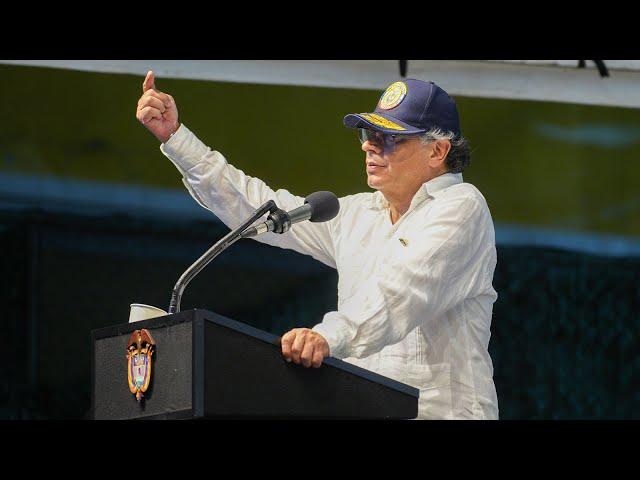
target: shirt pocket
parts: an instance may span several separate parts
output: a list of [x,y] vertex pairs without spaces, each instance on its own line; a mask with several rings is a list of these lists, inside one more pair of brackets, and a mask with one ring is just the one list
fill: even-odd
[[450,364],[445,363],[431,365],[427,364],[420,364],[406,365],[407,375],[409,384],[421,390],[427,390],[451,386],[451,369]]
[[400,381],[420,390],[424,390],[437,389],[442,387],[449,388],[451,384],[451,369],[450,364],[444,363],[431,365],[425,364],[421,365],[387,357],[380,362],[378,373]]
[[453,398],[453,394],[451,386],[451,369],[450,364],[444,363],[431,365],[421,365],[419,364],[407,366],[407,383],[419,389],[419,403],[417,419],[454,419]]

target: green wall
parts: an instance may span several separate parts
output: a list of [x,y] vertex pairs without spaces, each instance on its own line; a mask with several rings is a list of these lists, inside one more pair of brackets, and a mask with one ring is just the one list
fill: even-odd
[[[640,117],[637,110],[553,103],[457,97],[463,130],[473,146],[473,161],[464,178],[475,185],[485,194],[496,222],[533,225],[590,232],[640,235],[640,196],[637,191],[640,177]],[[206,143],[226,155],[229,161],[249,174],[263,179],[274,188],[286,188],[301,196],[319,189],[334,190],[339,196],[366,190],[363,156],[353,132],[342,127],[342,118],[346,113],[372,110],[377,100],[378,91],[244,84],[157,78],[157,87],[172,94],[179,105],[180,119]],[[135,107],[141,92],[142,76],[92,73],[34,67],[0,66],[0,100],[4,114],[0,124],[0,170],[112,182],[182,188],[176,169],[158,150],[158,142],[135,120]],[[563,131],[587,138],[563,139]]]

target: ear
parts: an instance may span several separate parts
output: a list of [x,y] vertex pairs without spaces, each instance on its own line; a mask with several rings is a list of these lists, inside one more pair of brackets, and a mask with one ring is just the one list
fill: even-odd
[[428,144],[431,148],[429,155],[429,166],[436,169],[445,167],[445,160],[451,148],[451,143],[447,140],[438,140]]

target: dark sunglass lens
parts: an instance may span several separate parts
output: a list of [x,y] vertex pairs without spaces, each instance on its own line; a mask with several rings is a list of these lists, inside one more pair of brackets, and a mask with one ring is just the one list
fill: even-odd
[[363,143],[367,141],[374,143],[376,143],[380,141],[379,135],[377,132],[367,129],[363,128],[359,129],[359,136],[361,143]]

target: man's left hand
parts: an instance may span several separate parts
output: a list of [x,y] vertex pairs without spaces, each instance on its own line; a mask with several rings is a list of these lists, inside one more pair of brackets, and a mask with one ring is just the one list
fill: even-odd
[[319,368],[324,358],[330,355],[330,349],[328,344],[324,337],[318,333],[310,329],[304,328],[293,329],[282,336],[281,341],[282,353],[286,361],[292,361],[297,364],[301,364],[305,367]]

